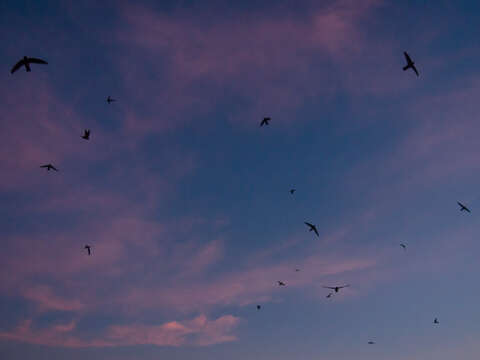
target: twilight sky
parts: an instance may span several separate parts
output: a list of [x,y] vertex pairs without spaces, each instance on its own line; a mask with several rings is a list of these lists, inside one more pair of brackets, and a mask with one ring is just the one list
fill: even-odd
[[[327,1],[81,1],[6,0],[0,3],[0,30],[3,35],[0,62],[0,169],[0,354],[2,359],[137,360],[172,359],[355,360],[477,360],[480,349],[480,289],[478,285],[480,242],[480,124],[478,117],[480,89],[480,4],[476,1],[331,0]],[[46,59],[50,65],[32,65],[32,73],[20,70],[11,76],[10,69],[24,55]],[[402,71],[405,49],[416,62],[421,76]],[[352,284],[329,300],[323,285]],[[320,238],[307,231],[304,220],[317,224]],[[61,171],[48,173],[38,167],[51,161]],[[470,206],[472,214],[460,213],[457,200]],[[269,127],[258,127],[263,116],[273,117]],[[91,141],[80,139],[84,128],[91,128]],[[83,245],[92,244],[93,256],[87,255]],[[104,101],[108,95],[119,100],[109,105]],[[283,280],[288,286],[278,288],[276,281]]]

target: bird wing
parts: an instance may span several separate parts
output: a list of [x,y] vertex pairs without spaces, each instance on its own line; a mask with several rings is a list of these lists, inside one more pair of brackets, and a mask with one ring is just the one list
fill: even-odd
[[43,165],[39,166],[42,168],[46,168],[50,165]]
[[412,69],[413,69],[417,76],[419,76],[419,73],[416,67],[414,66],[416,65],[412,65]]
[[408,64],[411,64],[413,62],[408,53],[407,53],[405,50],[404,55]]
[[52,165],[51,168],[56,171],[57,171],[59,170]]
[[337,287],[340,289],[345,288],[351,286],[347,284],[347,285]]
[[11,70],[11,74],[12,74],[16,71],[23,65],[24,65],[24,60],[22,59],[16,63]]
[[313,228],[314,225],[310,223],[306,222],[304,222],[306,225],[312,228]]
[[318,237],[319,237],[319,234],[316,227],[314,225],[313,230]]
[[28,60],[30,63],[43,64],[47,64],[49,63],[44,60],[36,58],[28,58]]
[[323,288],[331,289],[333,290],[336,288],[334,287],[323,286]]

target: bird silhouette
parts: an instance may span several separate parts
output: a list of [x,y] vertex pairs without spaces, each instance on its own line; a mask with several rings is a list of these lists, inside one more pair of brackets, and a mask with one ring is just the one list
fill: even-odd
[[439,324],[438,318],[435,318],[433,323],[435,324]]
[[281,286],[286,286],[286,284],[285,283],[281,281],[277,281],[278,285]]
[[338,286],[331,287],[325,286],[322,287],[325,288],[333,290],[337,293],[338,293],[340,289],[345,288],[351,286],[347,284],[348,285]]
[[84,248],[87,250],[89,257],[91,254],[91,246],[87,245],[86,244]]
[[333,293],[331,292],[325,297],[327,298],[331,298],[333,295]]
[[373,341],[368,341],[368,344],[373,345],[371,344],[375,344],[375,342]]
[[407,65],[403,67],[403,69],[404,71],[410,68],[415,72],[418,77],[419,75],[419,74],[415,66],[415,64],[410,57],[406,51],[404,53],[405,58],[407,62]]
[[295,271],[296,272],[300,272],[300,269],[296,268]]
[[264,117],[260,124],[260,128],[261,127],[265,125],[269,125],[269,121],[272,119],[269,117]]
[[261,305],[257,305],[256,307],[258,311],[259,310],[261,309]]
[[107,100],[108,105],[109,104],[116,101],[116,99],[110,98],[112,97],[108,96],[106,102]]
[[466,207],[466,206],[461,203],[457,201],[457,203],[460,207],[460,211],[466,211],[470,213],[471,213],[470,209]]
[[293,195],[296,190],[297,189],[291,189],[289,190],[290,194],[292,194]]
[[19,60],[13,67],[11,70],[11,74],[12,74],[17,71],[20,67],[25,66],[26,71],[29,72],[31,71],[30,64],[34,63],[37,64],[48,64],[47,62],[41,59],[36,58],[32,58],[25,56],[24,55],[23,59]]
[[309,231],[314,231],[317,236],[319,237],[319,234],[317,229],[316,226],[310,223],[306,222],[303,222],[309,227]]
[[90,132],[90,130],[89,129],[85,129],[84,131],[84,135],[82,136],[81,137],[86,140],[89,140]]
[[59,170],[53,166],[53,165],[49,163],[49,164],[42,165],[39,167],[44,168],[48,169],[46,170],[48,171],[52,170],[57,171]]
[[405,251],[406,249],[406,245],[402,243],[400,245]]

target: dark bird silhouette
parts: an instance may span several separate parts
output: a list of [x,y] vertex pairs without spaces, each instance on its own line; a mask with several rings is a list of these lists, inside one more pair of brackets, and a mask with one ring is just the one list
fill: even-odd
[[404,55],[405,56],[407,63],[407,65],[403,67],[403,69],[404,71],[410,68],[415,72],[418,77],[419,75],[419,74],[415,66],[415,64],[410,57],[406,51],[405,50]]
[[259,310],[261,309],[261,305],[257,305],[256,307],[258,311]]
[[438,318],[435,318],[433,323],[435,324],[439,324]]
[[405,251],[406,249],[406,245],[402,243],[400,245]]
[[58,171],[57,167],[56,169],[52,164],[47,164],[45,165],[39,166],[42,168],[46,168],[48,172],[49,171],[51,170]]
[[269,117],[264,117],[262,121],[261,122],[260,127],[264,126],[265,125],[269,125],[269,121],[272,119]]
[[336,291],[334,292],[338,293],[340,289],[345,288],[351,286],[347,284],[348,285],[338,286],[333,287],[323,286],[323,288],[325,288],[330,289]]
[[84,248],[87,250],[89,257],[91,254],[91,246],[87,245],[86,244]]
[[32,58],[25,56],[24,55],[23,59],[19,60],[13,67],[11,70],[11,74],[12,74],[20,68],[20,67],[25,66],[26,71],[29,72],[31,71],[30,64],[34,63],[37,64],[48,64],[47,62],[41,59],[36,58]]
[[375,344],[375,342],[373,341],[368,341],[368,344],[373,345],[371,344]]
[[109,104],[116,101],[116,100],[112,98],[109,96],[108,95],[106,102],[107,100],[108,105]]
[[295,272],[299,272],[301,270],[297,268],[296,267]]
[[325,297],[327,298],[331,298],[333,295],[333,293],[331,292]]
[[291,193],[293,195],[296,190],[297,189],[290,189],[289,193],[290,191],[290,195]]
[[277,281],[278,285],[281,286],[286,286],[286,284],[285,283],[281,281]]
[[84,135],[82,137],[83,139],[88,140],[89,140],[90,132],[90,130],[89,129],[85,129],[84,131]]
[[316,226],[310,223],[306,222],[303,222],[309,227],[309,231],[314,231],[317,236],[319,236],[318,230],[317,230]]
[[466,207],[466,206],[461,203],[457,201],[457,203],[460,207],[460,211],[466,211],[470,213],[471,213],[470,209]]

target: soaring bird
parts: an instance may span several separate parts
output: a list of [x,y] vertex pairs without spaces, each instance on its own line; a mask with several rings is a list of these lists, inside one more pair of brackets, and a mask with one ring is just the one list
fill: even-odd
[[290,189],[289,193],[290,191],[290,195],[291,193],[293,195],[296,190],[297,189]]
[[470,213],[471,213],[470,209],[469,209],[464,205],[461,203],[457,201],[457,203],[460,207],[460,211],[466,211]]
[[373,341],[368,341],[368,344],[372,345],[376,343]]
[[257,305],[256,307],[258,311],[259,310],[261,309],[261,305]]
[[438,318],[435,318],[433,323],[435,324],[439,324]]
[[25,66],[26,71],[29,72],[31,71],[30,65],[31,63],[40,64],[48,64],[47,62],[41,59],[24,56],[23,59],[19,60],[13,67],[11,70],[11,74],[12,74],[20,68],[20,67]]
[[52,170],[57,171],[59,170],[53,166],[53,165],[49,163],[50,164],[43,165],[39,167],[44,168],[48,169],[46,170],[48,171]]
[[89,129],[85,129],[84,131],[84,135],[82,136],[81,137],[86,140],[89,140],[90,132],[90,130]]
[[303,222],[310,228],[309,231],[314,231],[317,236],[319,236],[318,230],[317,230],[316,226],[310,223],[306,222]]
[[277,281],[278,285],[281,286],[286,286],[286,284],[285,283],[281,281]]
[[406,245],[402,243],[400,245],[405,251],[406,249]]
[[108,105],[109,104],[113,102],[116,101],[116,100],[112,98],[109,96],[108,96],[106,102],[107,100]]
[[300,272],[300,269],[296,268],[295,271],[296,272]]
[[325,288],[330,289],[336,291],[334,292],[338,293],[340,289],[345,288],[351,286],[347,284],[348,285],[338,286],[333,287],[323,286],[323,288]]
[[262,127],[264,125],[269,125],[269,121],[272,119],[269,117],[264,117],[262,121],[261,122],[260,127]]
[[87,245],[86,244],[84,248],[87,250],[89,257],[91,254],[91,246]]
[[331,298],[333,295],[333,293],[331,292],[325,297],[327,298]]
[[404,53],[405,58],[407,62],[407,65],[403,67],[403,69],[404,71],[410,68],[415,72],[418,77],[419,75],[419,74],[415,66],[415,64],[410,57],[406,51]]

